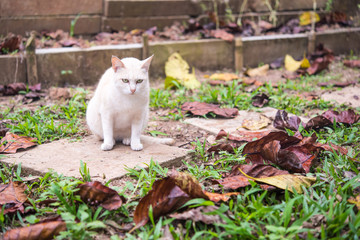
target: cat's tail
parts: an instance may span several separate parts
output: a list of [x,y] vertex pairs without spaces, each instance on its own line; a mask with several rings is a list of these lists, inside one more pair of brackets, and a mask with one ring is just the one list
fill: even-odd
[[144,140],[155,144],[162,144],[169,145],[173,145],[175,144],[175,140],[172,138],[158,138],[150,136],[143,135],[142,134],[141,139],[143,142]]

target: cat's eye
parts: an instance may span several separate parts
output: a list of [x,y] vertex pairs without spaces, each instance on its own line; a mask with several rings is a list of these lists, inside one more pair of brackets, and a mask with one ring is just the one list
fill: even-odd
[[127,79],[123,79],[121,80],[125,83],[129,83],[129,80]]
[[143,81],[143,79],[139,79],[135,82],[138,83],[142,83]]

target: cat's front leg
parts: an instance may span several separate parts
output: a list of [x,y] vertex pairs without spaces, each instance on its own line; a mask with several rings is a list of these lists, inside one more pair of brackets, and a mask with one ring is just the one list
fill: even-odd
[[113,117],[108,115],[102,115],[101,118],[102,122],[103,134],[104,140],[102,145],[101,146],[101,150],[106,151],[108,151],[112,149],[115,143],[113,132],[114,123],[113,121]]
[[133,122],[131,128],[131,141],[130,145],[132,150],[137,151],[139,151],[143,149],[143,146],[140,141],[141,134],[142,128],[142,121],[136,121],[138,122]]

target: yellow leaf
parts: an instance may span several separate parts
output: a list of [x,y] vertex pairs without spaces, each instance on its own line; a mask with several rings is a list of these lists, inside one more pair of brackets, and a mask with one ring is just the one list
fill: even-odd
[[300,68],[309,68],[310,66],[309,60],[304,56],[304,57],[301,61],[297,61],[291,56],[287,54],[285,57],[284,62],[286,71],[287,70],[293,72],[299,69]]
[[235,79],[239,79],[239,76],[235,74],[231,73],[215,73],[210,76],[210,79],[215,80],[230,81]]
[[267,127],[271,122],[271,120],[270,119],[266,117],[261,115],[259,120],[251,119],[245,119],[242,123],[242,127],[249,130],[258,130]]
[[262,66],[257,68],[249,69],[245,72],[245,74],[251,77],[260,76],[266,76],[267,74],[268,69],[269,71],[269,64],[266,64]]
[[308,25],[311,24],[312,20],[313,17],[315,22],[315,23],[320,21],[320,18],[318,14],[317,13],[308,11],[309,12],[306,12],[302,13],[299,17],[299,22],[300,20],[299,24],[302,26]]
[[168,81],[165,81],[165,86],[170,87],[174,86],[175,85],[171,83],[175,79],[177,82],[186,87],[192,89],[200,87],[200,83],[196,78],[195,73],[193,68],[192,73],[189,73],[190,68],[187,62],[183,59],[179,53],[173,53],[168,59],[168,60],[165,65],[165,70],[166,78],[168,78]]
[[349,203],[355,204],[359,211],[360,209],[360,195],[356,196],[356,198],[352,197],[351,196],[348,200]]
[[297,61],[291,56],[287,54],[285,57],[284,62],[286,71],[287,70],[293,72],[297,70],[301,67],[301,61]]
[[289,189],[287,190],[294,193],[293,188],[297,193],[301,193],[303,192],[301,186],[309,187],[310,186],[316,181],[316,177],[308,177],[289,174],[281,175],[277,175],[269,177],[259,178],[254,178],[245,174],[239,167],[239,171],[247,177],[253,180],[271,185],[281,189]]

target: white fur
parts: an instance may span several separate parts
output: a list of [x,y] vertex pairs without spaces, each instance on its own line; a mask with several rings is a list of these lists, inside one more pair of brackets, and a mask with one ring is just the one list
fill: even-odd
[[[104,140],[101,149],[105,151],[112,149],[116,141],[121,141],[125,145],[130,145],[131,149],[136,151],[144,149],[140,139],[142,130],[146,127],[148,119],[149,109],[149,82],[148,71],[152,56],[142,61],[135,58],[125,58],[121,60],[113,56],[112,59],[112,67],[107,70],[101,78],[93,98],[89,102],[86,114],[87,123],[90,129],[99,139]],[[159,143],[171,144],[173,141],[165,139]],[[129,82],[124,82],[123,79],[126,79]],[[142,80],[141,84],[138,80]]]

